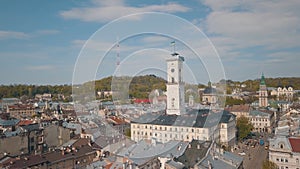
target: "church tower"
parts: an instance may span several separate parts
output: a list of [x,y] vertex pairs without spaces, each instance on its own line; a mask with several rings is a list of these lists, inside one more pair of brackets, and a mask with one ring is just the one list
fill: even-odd
[[167,111],[166,111],[168,115],[180,115],[185,112],[185,108],[184,101],[185,98],[183,77],[182,73],[184,72],[182,70],[183,66],[184,58],[174,51],[174,52],[171,57],[166,60],[167,64],[167,86],[166,84],[167,90]]
[[264,74],[262,74],[260,82],[259,95],[259,107],[267,107],[268,105],[268,96],[267,89],[265,81]]

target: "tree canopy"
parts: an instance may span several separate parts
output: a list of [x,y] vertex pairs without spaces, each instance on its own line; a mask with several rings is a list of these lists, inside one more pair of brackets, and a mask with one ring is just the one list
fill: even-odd
[[253,128],[253,126],[249,121],[247,117],[243,116],[241,116],[241,117],[237,119],[237,123],[236,127],[237,125],[238,135],[238,139],[241,140],[244,138],[246,138]]
[[266,161],[263,161],[262,169],[278,169],[279,167],[273,162],[268,160],[264,160]]

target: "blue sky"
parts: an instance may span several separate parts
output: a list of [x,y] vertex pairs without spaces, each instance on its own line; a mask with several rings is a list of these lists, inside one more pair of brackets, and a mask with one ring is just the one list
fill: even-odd
[[[242,80],[258,78],[263,71],[266,77],[300,76],[299,66],[300,60],[300,12],[298,8],[300,4],[299,0],[273,1],[249,1],[229,0],[225,2],[220,0],[162,1],[141,1],[135,0],[131,1],[121,0],[112,1],[108,0],[74,1],[47,1],[31,0],[27,1],[3,0],[0,6],[0,84],[71,84],[74,67],[77,58],[85,42],[99,29],[111,21],[125,15],[141,12],[160,12],[172,14],[187,20],[194,24],[206,34],[216,49],[222,61],[227,79]],[[157,36],[144,36],[128,39],[120,42],[120,58],[125,67],[136,67],[131,65],[137,65],[138,58],[133,57],[139,54],[145,56],[158,54],[165,55],[167,50],[171,50],[169,46],[170,39]],[[116,59],[116,51],[112,50],[100,65],[95,78],[99,78],[111,75],[114,71]],[[191,70],[199,68],[200,73],[194,73],[198,82],[206,83],[208,79],[207,73],[200,74],[206,70],[201,65],[186,61]],[[143,46],[159,48],[160,44],[163,50],[156,53],[144,51],[134,51]],[[186,55],[190,54],[181,43],[177,42],[178,50]],[[114,30],[120,36],[125,29],[131,29],[122,26]],[[95,43],[97,48],[101,48],[102,43]],[[158,60],[151,59],[154,65]],[[129,69],[134,74],[140,74],[133,70]],[[125,59],[130,55],[132,59]],[[144,71],[150,74],[151,71]],[[206,53],[205,48],[202,53]],[[160,68],[164,68],[162,63]],[[109,37],[115,39],[117,37]]]

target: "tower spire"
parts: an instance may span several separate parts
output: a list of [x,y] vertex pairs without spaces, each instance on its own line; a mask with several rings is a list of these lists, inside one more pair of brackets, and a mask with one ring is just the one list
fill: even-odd
[[264,73],[262,73],[260,83],[260,85],[266,85],[265,80]]

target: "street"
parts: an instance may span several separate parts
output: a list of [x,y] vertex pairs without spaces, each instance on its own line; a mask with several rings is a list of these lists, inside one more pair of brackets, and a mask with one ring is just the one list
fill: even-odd
[[243,143],[238,142],[240,143],[238,144],[240,148],[234,151],[235,154],[240,154],[244,152],[245,154],[246,155],[241,155],[244,159],[243,165],[245,169],[261,169],[262,167],[263,161],[267,159],[268,151],[269,150],[265,150],[265,145],[261,145],[257,144],[256,145],[255,147],[251,147],[249,144],[248,146]]

